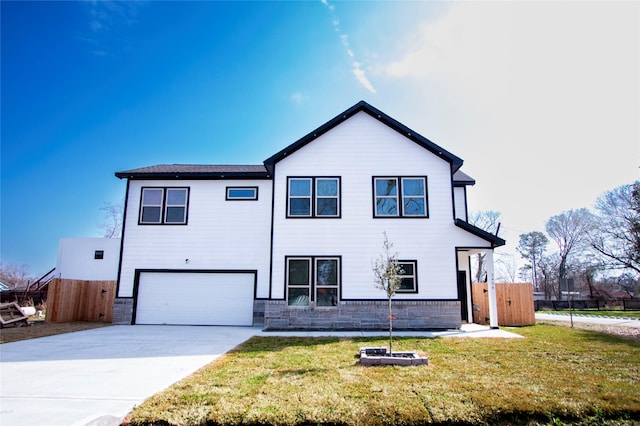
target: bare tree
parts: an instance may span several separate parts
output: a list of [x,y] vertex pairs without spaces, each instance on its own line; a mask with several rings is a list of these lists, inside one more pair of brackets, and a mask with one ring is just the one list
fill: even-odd
[[508,283],[515,283],[517,274],[516,263],[514,256],[506,253],[497,253],[496,266],[496,281]]
[[20,265],[12,264],[4,264],[0,263],[0,281],[13,287],[13,289],[23,289],[27,287],[30,281],[33,281],[33,277],[29,271],[29,266],[25,264]]
[[[558,268],[558,279],[561,280],[567,277],[567,265],[571,256],[588,247],[588,242],[589,234],[593,228],[593,215],[585,208],[571,210],[552,217],[546,222],[546,230],[549,236],[555,241],[558,246],[560,261]],[[557,292],[560,299],[561,293]]]
[[103,231],[103,237],[108,238],[117,238],[121,236],[123,219],[123,203],[115,205],[110,202],[105,202],[100,210],[104,212],[104,222],[99,226]]
[[598,214],[595,224],[595,231],[591,236],[590,241],[594,249],[603,256],[611,266],[620,266],[633,270],[636,274],[640,274],[640,181],[636,181],[634,184],[624,185],[607,192],[597,199],[595,206]]
[[384,235],[383,252],[373,265],[374,279],[374,284],[376,288],[385,291],[388,301],[389,335],[389,353],[392,354],[392,332],[393,326],[392,303],[392,299],[396,292],[400,287],[402,280],[401,274],[404,272],[397,259],[397,254],[391,252],[393,245],[389,240],[385,231]]
[[[497,236],[500,228],[500,213],[495,211],[479,211],[479,212],[470,213],[468,223]],[[478,253],[475,257],[475,268],[476,270],[474,278],[475,282],[482,282],[486,281],[486,253]]]
[[548,238],[541,232],[537,231],[533,231],[526,234],[520,234],[520,240],[516,250],[520,253],[521,257],[529,261],[532,267],[530,267],[533,286],[535,291],[539,291],[539,286],[537,277],[538,269],[538,263],[544,254],[544,253],[549,242]]
[[550,255],[546,255],[541,258],[538,263],[539,271],[540,272],[539,279],[540,290],[544,292],[545,299],[550,300],[554,294],[560,298],[558,280],[558,266],[560,263],[560,259],[557,253]]

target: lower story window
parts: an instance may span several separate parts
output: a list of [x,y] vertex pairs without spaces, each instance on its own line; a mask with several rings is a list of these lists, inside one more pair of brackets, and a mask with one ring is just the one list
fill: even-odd
[[336,306],[339,299],[340,273],[340,257],[286,257],[286,266],[287,300],[288,306]]
[[397,292],[402,293],[418,293],[417,280],[417,260],[399,260],[398,263],[402,269],[400,286]]

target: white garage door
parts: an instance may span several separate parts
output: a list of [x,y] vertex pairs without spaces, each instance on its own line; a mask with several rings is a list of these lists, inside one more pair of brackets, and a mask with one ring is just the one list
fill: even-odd
[[253,318],[254,273],[204,273],[142,272],[139,277],[135,324],[207,325],[236,325],[251,326]]

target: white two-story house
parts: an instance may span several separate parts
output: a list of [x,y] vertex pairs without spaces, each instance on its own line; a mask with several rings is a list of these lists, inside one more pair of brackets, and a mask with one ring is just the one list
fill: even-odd
[[[381,254],[385,231],[403,267],[402,285],[394,299],[395,329],[459,328],[462,322],[471,321],[470,256],[481,251],[489,254],[489,280],[492,285],[492,250],[506,242],[467,223],[466,189],[476,182],[459,170],[464,161],[366,103],[360,102],[258,165],[159,165],[115,173],[117,177],[127,179],[126,198],[114,322],[124,324],[255,325],[270,329],[384,329],[389,326],[385,293],[375,288],[372,265]],[[497,316],[493,312],[491,324],[497,327]],[[490,284],[490,298],[495,295]]]

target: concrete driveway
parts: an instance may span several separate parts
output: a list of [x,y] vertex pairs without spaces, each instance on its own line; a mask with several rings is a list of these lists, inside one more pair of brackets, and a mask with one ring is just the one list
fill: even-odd
[[[184,326],[113,326],[5,344],[0,345],[0,426],[46,425],[51,426],[117,426],[131,409],[153,395],[194,372],[254,335],[269,336],[387,336],[387,331],[365,332],[361,331],[343,332],[264,332],[258,327]],[[518,338],[522,336],[503,330],[491,330],[485,326],[469,324],[458,330],[434,332],[395,332],[396,336],[484,338]]]
[[0,345],[0,425],[5,426],[33,425],[64,426],[110,426],[120,424],[120,420],[135,406],[149,397],[192,373],[252,336],[260,333],[260,328],[245,327],[147,326],[113,326],[102,328],[5,344]]

